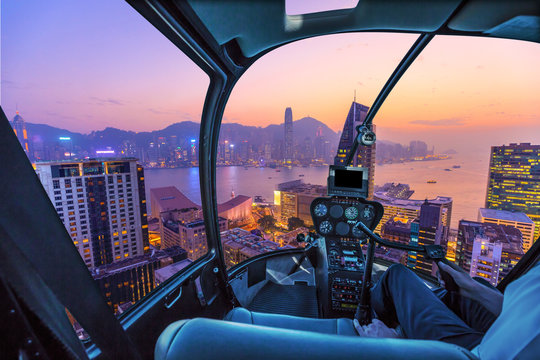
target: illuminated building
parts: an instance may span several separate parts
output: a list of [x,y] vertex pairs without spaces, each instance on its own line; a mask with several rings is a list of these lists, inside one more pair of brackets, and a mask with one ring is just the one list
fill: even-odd
[[[384,191],[378,191],[374,193],[374,198],[382,204],[384,208],[384,213],[382,218],[375,230],[376,232],[380,232],[383,224],[396,217],[407,220],[419,217],[421,207],[425,202],[427,200],[419,200],[395,198],[386,194]],[[442,208],[441,224],[447,229],[450,228],[452,208],[453,201],[451,197],[438,196],[434,199],[428,199],[427,202],[432,205],[436,205]]]
[[[429,203],[427,200],[421,206],[420,215],[418,221],[418,245],[443,245],[443,237],[444,227],[442,223],[442,218],[443,208],[438,205]],[[413,267],[417,270],[427,275],[435,275],[436,266],[432,261],[425,258],[424,254],[416,253],[416,261]]]
[[11,124],[14,131],[17,137],[27,156],[29,156],[30,152],[29,145],[28,136],[24,119],[20,115],[18,111],[16,111],[16,114]]
[[187,252],[179,247],[175,247],[164,250],[155,251],[142,255],[130,258],[111,264],[100,266],[92,270],[92,276],[97,283],[108,304],[116,313],[121,305],[125,308],[141,299],[151,291],[159,284],[155,279],[157,270],[174,263],[185,261]]
[[161,213],[187,209],[199,210],[200,206],[194,203],[175,187],[173,186],[167,186],[169,187],[154,188],[150,189],[151,218],[160,219]]
[[50,199],[86,265],[90,268],[108,264],[131,257],[142,255],[149,249],[148,229],[143,168],[137,164],[136,159],[108,159],[103,161],[95,160],[35,163],[36,171]]
[[510,226],[461,220],[459,225],[456,249],[456,263],[463,269],[473,276],[479,276],[484,278],[495,286],[504,277],[523,256],[522,243],[522,236],[520,231],[514,227]]
[[519,212],[514,212],[481,208],[478,215],[478,222],[489,223],[511,226],[521,231],[523,242],[523,252],[527,252],[532,245],[534,241],[535,224],[526,214]]
[[[362,124],[370,108],[366,106],[353,101],[344,125],[343,131],[340,140],[337,153],[334,160],[334,165],[345,165],[346,159],[352,147],[354,140],[357,135],[356,127]],[[374,144],[371,146],[358,146],[358,149],[353,159],[351,166],[364,167],[369,169],[368,199],[372,199],[373,195],[374,185],[375,159],[376,145]],[[375,126],[371,129],[375,132]]]
[[280,245],[272,241],[266,240],[245,230],[239,228],[236,228],[221,232],[221,240],[223,248],[225,264],[229,268],[251,257],[276,250]]
[[252,221],[252,204],[253,202],[251,197],[243,195],[238,195],[226,202],[218,205],[218,215],[222,217],[227,219],[231,224],[240,225],[247,223]]
[[285,111],[284,130],[284,162],[287,164],[291,164],[293,160],[293,150],[294,146],[293,139],[293,128],[292,109],[288,106]]
[[[169,219],[162,219],[162,226],[161,245],[163,250],[171,247],[178,246],[186,250],[188,259],[194,261],[206,254],[208,250],[207,245],[206,231],[205,227],[204,220],[200,219],[188,222]],[[219,226],[219,230],[223,231],[227,229],[227,219],[220,217],[218,218]]]
[[324,196],[327,194],[327,190],[326,186],[318,185],[306,184],[301,180],[296,180],[285,183],[278,184],[279,200],[281,211],[281,222],[286,224],[289,218],[294,217],[300,218],[308,226],[313,225],[310,209],[311,204],[314,199],[318,197]]
[[540,145],[532,145],[529,143],[523,143],[498,146],[493,146],[491,150],[490,163],[485,207],[491,209],[521,212],[525,213],[535,224],[535,233],[534,238],[538,238],[540,231]]

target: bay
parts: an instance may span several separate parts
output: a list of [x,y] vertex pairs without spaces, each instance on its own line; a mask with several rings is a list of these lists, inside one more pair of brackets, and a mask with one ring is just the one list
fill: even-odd
[[[409,184],[414,193],[411,198],[416,199],[434,198],[438,196],[448,196],[453,197],[452,228],[457,228],[460,219],[476,220],[479,208],[484,206],[486,192],[489,160],[489,153],[484,156],[456,155],[452,159],[432,161],[418,161],[402,163],[380,165],[376,166],[375,175],[375,184],[380,185],[388,182],[403,183]],[[273,192],[279,183],[293,180],[302,179],[307,183],[325,185],[328,173],[328,167],[299,167],[274,169],[237,166],[218,167],[216,171],[216,193],[218,204],[231,199],[231,191],[238,195],[261,196],[268,201],[273,201]],[[150,189],[156,187],[175,186],[191,200],[200,204],[199,168],[178,168],[174,169],[145,169],[146,196],[150,200]],[[427,180],[435,180],[436,184],[428,184]],[[454,165],[460,165],[458,169],[451,168]]]

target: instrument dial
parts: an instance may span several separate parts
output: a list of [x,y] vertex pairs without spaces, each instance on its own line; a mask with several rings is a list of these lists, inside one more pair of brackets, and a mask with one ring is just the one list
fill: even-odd
[[332,205],[330,209],[330,215],[334,218],[340,218],[343,214],[344,211],[342,206],[340,205]]
[[359,224],[361,222],[357,222],[352,228],[352,233],[355,238],[362,239],[366,237],[366,236],[362,230],[360,229]]
[[319,228],[320,233],[324,234],[328,234],[332,231],[333,227],[331,223],[328,221],[326,220],[320,223]]
[[359,212],[357,208],[352,206],[350,207],[348,207],[345,211],[345,217],[350,220],[352,220],[356,218],[358,216]]
[[327,209],[326,205],[319,203],[314,208],[314,215],[318,217],[321,217],[326,215],[328,210]]
[[366,220],[367,221],[372,219],[374,215],[374,212],[372,207],[368,206],[364,208],[362,214],[362,218]]
[[349,233],[349,226],[347,223],[343,222],[339,222],[336,226],[336,231],[338,235],[345,236]]

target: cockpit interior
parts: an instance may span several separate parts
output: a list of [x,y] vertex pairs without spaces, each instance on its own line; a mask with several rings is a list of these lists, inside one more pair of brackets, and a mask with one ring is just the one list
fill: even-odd
[[[210,81],[204,102],[198,138],[198,167],[201,207],[208,246],[207,253],[165,281],[118,317],[112,312],[80,256],[11,127],[3,109],[0,115],[0,165],[0,257],[2,320],[1,357],[7,359],[323,359],[477,359],[482,357],[460,346],[440,341],[402,338],[371,338],[359,336],[353,320],[358,318],[363,326],[373,319],[370,290],[393,263],[375,256],[375,251],[382,247],[402,250],[428,261],[449,263],[440,244],[404,244],[384,239],[375,231],[385,211],[381,203],[370,196],[369,168],[352,166],[358,147],[370,147],[377,142],[373,127],[378,111],[394,87],[432,40],[438,36],[486,37],[540,43],[540,4],[536,1],[441,0],[428,2],[419,0],[395,1],[361,0],[352,8],[288,16],[284,1],[126,0],[129,5],[208,75]],[[231,267],[226,266],[220,230],[216,189],[216,167],[220,129],[225,108],[235,86],[247,70],[261,58],[284,45],[316,36],[353,32],[382,32],[416,34],[417,38],[382,87],[363,122],[356,127],[352,149],[342,164],[328,166],[327,193],[316,198],[308,205],[314,229],[295,238],[302,247],[282,249],[253,256]],[[536,264],[540,251],[537,241],[497,286],[501,292]],[[430,290],[441,289],[439,281],[435,276],[418,274]],[[82,341],[73,330],[73,318],[87,335]]]

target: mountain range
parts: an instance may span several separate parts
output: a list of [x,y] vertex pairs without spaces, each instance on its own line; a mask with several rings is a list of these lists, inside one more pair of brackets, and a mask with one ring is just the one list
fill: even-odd
[[[60,137],[71,137],[74,146],[85,149],[110,147],[119,148],[126,139],[140,147],[146,147],[150,141],[155,141],[160,137],[169,138],[176,135],[179,144],[198,138],[200,125],[190,121],[185,121],[170,125],[163,129],[149,132],[138,132],[122,130],[110,127],[87,134],[83,134],[43,124],[26,123],[27,130],[33,141],[42,141],[46,143],[57,143]],[[251,143],[264,142],[275,142],[283,139],[284,133],[284,124],[271,125],[264,127],[248,126],[235,123],[222,123],[220,133],[220,140],[227,140],[233,143],[246,140]],[[320,127],[323,136],[330,141],[332,145],[336,145],[339,139],[338,134],[323,123],[311,117],[306,117],[293,122],[293,136],[298,143],[308,137],[313,141]]]

